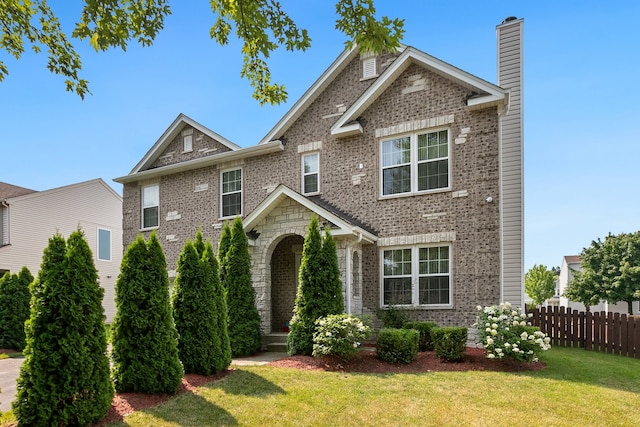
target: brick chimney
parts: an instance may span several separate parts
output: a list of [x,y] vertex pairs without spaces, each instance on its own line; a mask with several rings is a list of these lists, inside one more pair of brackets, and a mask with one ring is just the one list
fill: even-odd
[[522,48],[523,20],[508,16],[497,28],[497,55],[498,75],[497,84],[509,93],[508,107],[500,114],[500,177],[501,185],[500,196],[501,230],[501,301],[524,307],[524,227],[523,142],[523,110],[522,83],[523,71]]

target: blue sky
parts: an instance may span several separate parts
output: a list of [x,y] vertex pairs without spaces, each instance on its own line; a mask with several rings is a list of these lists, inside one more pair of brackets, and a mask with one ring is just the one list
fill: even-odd
[[[495,26],[508,16],[524,17],[525,208],[525,270],[536,264],[560,265],[563,256],[578,254],[594,239],[640,229],[640,194],[639,179],[640,139],[634,125],[640,123],[640,110],[633,87],[640,69],[640,4],[632,1],[476,1],[375,0],[379,14],[406,19],[404,42],[491,82],[496,82]],[[121,194],[121,186],[111,179],[127,174],[181,112],[243,147],[255,145],[326,68],[343,49],[345,37],[334,28],[334,2],[281,1],[299,25],[308,29],[313,40],[311,49],[303,53],[276,52],[270,62],[273,79],[288,86],[289,101],[286,105],[261,107],[251,96],[251,86],[239,76],[242,61],[237,41],[221,48],[208,37],[214,19],[207,1],[172,1],[173,14],[166,21],[165,28],[152,47],[144,48],[131,44],[125,53],[119,50],[97,53],[85,43],[74,42],[83,59],[82,77],[90,81],[91,95],[84,100],[64,90],[63,79],[46,71],[46,55],[26,54],[17,62],[0,50],[0,55],[11,73],[0,85],[0,145],[3,161],[0,170],[0,180],[39,191],[100,177]],[[50,2],[69,32],[80,13],[82,3],[78,0]]]

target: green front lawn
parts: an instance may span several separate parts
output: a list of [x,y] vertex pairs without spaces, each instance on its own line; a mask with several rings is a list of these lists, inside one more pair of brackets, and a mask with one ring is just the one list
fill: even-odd
[[[438,372],[419,374],[351,374],[259,366],[239,368],[232,374],[198,389],[197,393],[184,393],[159,406],[135,413],[125,419],[126,423],[112,423],[108,426],[271,426],[580,426],[640,426],[640,360],[573,349],[554,348],[544,354],[542,360],[549,365],[543,371],[514,373],[486,372]],[[4,425],[13,418],[7,412],[0,420]]]
[[543,356],[548,367],[542,371],[521,373],[477,372],[439,372],[420,374],[371,375],[305,371],[264,366],[245,367],[222,379],[199,389],[197,394],[184,393],[157,407],[136,413],[126,418],[126,424],[113,423],[109,426],[226,426],[231,425],[254,426],[373,426],[577,426],[636,426],[640,424],[640,360],[573,349],[554,348]]

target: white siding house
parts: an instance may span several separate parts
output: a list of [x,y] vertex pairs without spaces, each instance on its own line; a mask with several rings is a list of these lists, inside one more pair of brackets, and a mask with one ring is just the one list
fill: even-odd
[[114,291],[122,257],[122,198],[108,185],[101,178],[44,191],[33,191],[0,182],[0,273],[9,272],[16,273],[25,265],[35,277],[38,273],[43,253],[50,237],[57,233],[61,234],[65,239],[78,228],[82,229],[94,256],[95,265],[98,271],[100,285],[105,289],[104,304],[107,322],[111,322],[115,313]]
[[[585,306],[581,303],[571,301],[563,295],[567,287],[569,282],[573,277],[573,272],[582,270],[579,256],[565,256],[562,263],[558,283],[559,305],[576,310],[585,311]],[[626,302],[619,302],[615,305],[602,300],[599,304],[590,307],[591,312],[608,312],[624,314],[628,314],[628,306]],[[633,303],[633,313],[638,315],[639,311],[638,300]]]

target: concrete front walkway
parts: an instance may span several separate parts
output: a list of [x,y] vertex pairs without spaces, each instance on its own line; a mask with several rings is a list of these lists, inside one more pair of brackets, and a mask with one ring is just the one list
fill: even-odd
[[[11,410],[11,403],[14,399],[16,394],[16,382],[19,375],[20,367],[25,358],[9,358],[0,360],[0,413]],[[287,356],[285,352],[262,352],[254,356],[236,358],[232,360],[232,366],[264,365]]]
[[14,399],[16,394],[16,382],[19,375],[20,368],[25,358],[8,358],[0,360],[0,412],[5,412],[11,410],[11,403]]

